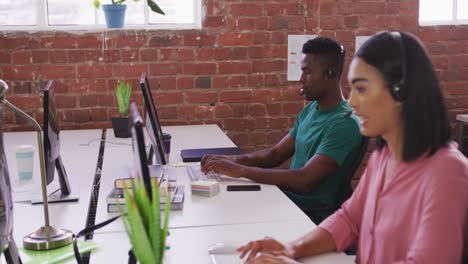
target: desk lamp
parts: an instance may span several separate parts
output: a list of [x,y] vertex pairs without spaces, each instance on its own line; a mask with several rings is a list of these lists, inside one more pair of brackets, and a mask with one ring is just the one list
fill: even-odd
[[48,197],[47,193],[46,170],[44,148],[42,138],[42,130],[40,125],[32,117],[13,105],[5,99],[5,95],[8,90],[8,85],[2,80],[0,80],[0,102],[12,110],[17,114],[34,126],[34,127],[37,132],[37,137],[39,149],[41,176],[42,191],[45,225],[41,227],[36,231],[24,237],[23,242],[24,249],[37,250],[48,250],[64,246],[72,243],[72,232],[67,230],[57,228],[49,224]]

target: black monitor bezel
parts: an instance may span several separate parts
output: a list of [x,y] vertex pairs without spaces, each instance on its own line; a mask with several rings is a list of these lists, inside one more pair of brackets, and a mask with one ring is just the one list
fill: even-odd
[[[53,88],[53,80],[49,80],[46,85],[43,91],[43,110],[44,114],[43,125],[43,134],[44,154],[46,166],[46,176],[47,184],[50,184],[54,179],[55,169],[57,172],[59,179],[60,188],[62,195],[70,195],[72,191],[69,183],[67,174],[60,155],[60,130],[58,120],[58,113],[56,109],[56,103],[54,98],[55,94]],[[57,131],[53,131],[56,136],[57,146],[57,157],[52,161],[49,160],[51,149],[50,137],[51,135],[49,132],[49,127],[52,128],[50,120],[50,109],[52,103],[55,109],[55,127]]]
[[140,167],[141,173],[140,177],[142,177],[145,188],[150,199],[152,199],[152,193],[150,176],[148,166],[146,159],[146,148],[143,130],[143,122],[141,116],[136,105],[133,101],[130,105],[130,115],[132,123],[132,148],[134,148],[134,142],[136,139],[137,146],[137,150],[133,149],[133,153],[137,153]]
[[[156,143],[156,147],[160,157],[162,165],[166,165],[167,163],[165,145],[164,147],[163,135],[156,108],[152,94],[146,74],[147,73],[142,73],[140,80],[140,86],[144,100],[146,113],[150,120],[150,124],[146,124],[146,126],[151,126],[156,142],[151,142]],[[150,131],[147,130],[149,135]],[[153,152],[154,150],[154,144],[153,145]]]

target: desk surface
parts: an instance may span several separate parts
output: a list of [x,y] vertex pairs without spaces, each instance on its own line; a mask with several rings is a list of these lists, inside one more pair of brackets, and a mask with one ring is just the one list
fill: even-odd
[[[284,242],[288,242],[295,239],[316,227],[314,223],[300,221],[288,221],[269,223],[242,224],[230,225],[201,227],[172,229],[168,238],[168,244],[171,248],[165,252],[164,264],[192,263],[203,264],[211,263],[209,257],[207,250],[209,245],[220,242],[228,242],[237,245],[242,245],[251,240],[259,239],[263,238],[267,235]],[[123,263],[128,257],[127,253],[130,247],[128,240],[125,232],[113,232],[109,233],[99,233],[94,236],[94,241],[101,245],[100,249],[91,255],[90,263]],[[318,264],[331,263],[335,264],[346,263],[354,263],[354,257],[336,253],[331,253],[323,255],[299,260],[303,263]]]
[[[274,185],[262,185],[262,190],[254,192],[226,192],[226,183],[221,183],[221,192],[217,196],[209,198],[191,195],[190,186],[191,182],[184,166],[175,168],[167,168],[166,174],[176,174],[177,182],[185,186],[185,196],[184,207],[182,211],[171,211],[170,216],[169,227],[174,228],[219,225],[296,220],[310,221],[308,217],[280,190]],[[163,131],[172,135],[170,159],[171,163],[181,161],[180,150],[186,148],[230,147],[235,146],[217,125],[197,125],[193,126],[182,126],[164,127]],[[106,197],[112,188],[116,177],[120,176],[130,167],[133,160],[128,157],[131,153],[131,145],[106,144],[97,213],[96,222],[101,222],[115,215],[107,213]],[[103,231],[125,231],[124,226],[120,220],[104,228]],[[111,130],[107,132],[107,142],[122,143],[130,143],[130,139],[115,139]]]
[[[70,230],[75,233],[85,227],[86,219],[91,192],[91,188],[95,172],[99,147],[99,142],[101,135],[101,130],[72,130],[61,132],[61,156],[71,185],[72,191],[76,191],[80,193],[79,201],[75,202],[59,203],[49,204],[49,211],[50,223],[58,227]],[[13,234],[18,246],[22,245],[23,237],[44,225],[43,205],[32,205],[28,202],[22,203],[14,203],[13,218],[14,222],[14,230]],[[33,177],[35,181],[34,185],[40,187],[40,173],[36,132],[14,132],[12,133],[4,133],[5,151],[10,173],[10,178],[13,182],[17,175],[15,155],[15,145],[28,144],[35,146],[34,168]],[[57,182],[48,186],[53,188],[58,186]],[[59,181],[56,173],[55,173],[54,183]],[[89,142],[95,139],[99,141],[88,145]]]
[[[262,185],[262,192],[226,192],[224,182],[222,192],[217,196],[210,198],[191,196],[189,178],[184,168],[168,168],[167,173],[177,174],[179,184],[184,184],[186,188],[184,207],[183,211],[172,211],[170,215],[171,235],[169,239],[172,248],[167,255],[167,263],[202,263],[208,263],[207,246],[215,242],[236,240],[240,243],[270,235],[287,242],[316,227],[276,186]],[[61,155],[73,188],[78,187],[80,198],[79,202],[49,204],[51,224],[77,232],[83,228],[85,224],[97,160],[101,130],[80,130],[78,131],[61,131]],[[123,169],[130,167],[133,160],[130,139],[120,139],[114,138],[112,130],[108,130],[107,135],[96,223],[102,221],[114,215],[107,213],[105,198],[113,185],[114,179],[122,174]],[[224,133],[215,125],[202,125],[198,126],[185,126],[163,127],[164,132],[172,134],[170,163],[181,163],[180,150],[186,148],[230,147],[234,145]],[[91,256],[92,263],[121,263],[126,260],[126,254],[129,244],[121,222],[104,228],[94,236],[94,240],[101,244],[101,250]],[[26,203],[14,203],[14,236],[18,246],[22,245],[22,238],[43,225],[43,206]],[[14,154],[14,146],[20,144],[30,144],[37,147],[35,132],[4,133],[5,150],[10,170],[10,178],[16,177],[16,168]],[[319,258],[315,263],[353,263],[345,254],[332,254]],[[34,173],[37,185],[39,185],[39,167],[38,156],[36,151]]]
[[463,122],[468,124],[468,114],[459,114],[457,115],[456,116],[456,120],[459,121]]

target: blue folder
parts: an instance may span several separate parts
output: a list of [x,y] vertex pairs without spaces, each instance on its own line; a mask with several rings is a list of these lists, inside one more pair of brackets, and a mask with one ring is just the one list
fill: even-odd
[[197,162],[201,161],[202,157],[205,155],[211,154],[218,155],[232,155],[243,154],[243,153],[240,148],[236,147],[232,147],[228,148],[215,148],[193,149],[187,149],[181,150],[181,156],[184,162]]

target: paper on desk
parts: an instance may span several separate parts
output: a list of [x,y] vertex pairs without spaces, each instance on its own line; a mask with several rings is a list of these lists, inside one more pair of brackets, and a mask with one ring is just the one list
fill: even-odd
[[176,163],[171,163],[167,164],[167,166],[172,167],[185,167],[186,165],[186,163],[182,162],[174,162]]
[[[20,256],[23,264],[50,264],[63,262],[65,260],[69,259],[74,258],[74,253],[72,244],[63,247],[51,250],[43,251],[25,250],[27,249],[19,248]],[[86,241],[78,241],[78,246],[80,253],[88,252],[94,250],[98,248],[98,244],[94,242]]]

